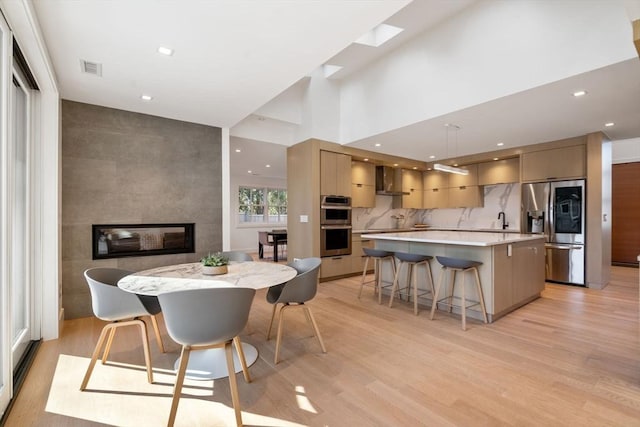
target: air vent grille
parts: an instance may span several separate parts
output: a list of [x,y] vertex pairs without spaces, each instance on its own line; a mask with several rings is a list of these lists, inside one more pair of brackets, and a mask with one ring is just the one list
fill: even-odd
[[83,60],[81,60],[81,71],[84,73],[90,74],[98,76],[102,76],[102,64],[94,62]]

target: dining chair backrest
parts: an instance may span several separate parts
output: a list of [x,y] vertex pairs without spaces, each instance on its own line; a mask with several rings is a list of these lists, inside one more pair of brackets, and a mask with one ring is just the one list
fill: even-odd
[[182,345],[206,345],[218,343],[230,340],[239,335],[247,323],[249,312],[255,293],[255,289],[245,288],[203,288],[164,293],[158,296],[163,313],[165,323],[169,334],[173,340]]
[[263,245],[268,245],[273,246],[274,244],[272,236],[270,236],[268,232],[262,231],[258,231],[259,237],[259,242]]
[[133,272],[114,268],[93,268],[85,271],[84,275],[91,292],[92,302],[92,306],[95,316],[103,320],[112,321],[141,316],[149,314],[136,294],[131,293],[124,291],[117,287],[117,281]]
[[320,265],[322,259],[315,257],[296,260],[287,264],[287,265],[296,269],[298,273],[294,278],[284,284],[282,291],[276,301],[284,303],[291,302],[302,303],[310,300],[317,294],[317,289]]
[[244,252],[236,251],[226,251],[221,253],[223,256],[229,259],[229,261],[242,262],[253,261],[253,259],[251,255]]

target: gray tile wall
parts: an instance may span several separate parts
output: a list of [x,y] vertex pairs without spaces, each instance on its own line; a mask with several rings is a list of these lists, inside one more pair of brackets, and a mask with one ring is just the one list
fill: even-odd
[[[62,105],[62,302],[67,319],[93,315],[89,291],[82,274],[85,269],[98,266],[123,268],[137,271],[164,265],[197,261],[203,253],[222,249],[221,174],[221,129],[217,128],[64,100]],[[196,254],[184,254],[92,260],[91,239],[91,225],[117,223],[171,223],[176,222],[195,222]]]

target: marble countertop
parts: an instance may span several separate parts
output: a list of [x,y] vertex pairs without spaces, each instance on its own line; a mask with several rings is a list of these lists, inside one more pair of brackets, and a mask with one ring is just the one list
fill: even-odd
[[118,287],[126,291],[144,295],[156,296],[161,293],[189,289],[236,286],[240,287],[258,289],[264,288],[287,282],[296,276],[297,272],[294,268],[281,264],[266,262],[231,262],[228,267],[228,273],[223,275],[203,275],[201,262],[192,263],[167,266],[138,272],[123,278],[118,282]]
[[469,231],[444,231],[434,230],[432,231],[415,231],[377,234],[367,234],[367,238],[375,240],[384,240],[426,243],[434,243],[467,246],[491,246],[533,240],[539,240],[544,241],[544,236],[514,233],[483,232]]
[[382,233],[404,232],[411,231],[455,231],[478,232],[507,233],[521,234],[519,230],[511,229],[506,229],[472,228],[441,227],[439,226],[430,226],[426,227],[413,227],[380,229],[364,229],[352,230],[353,233],[361,234]]

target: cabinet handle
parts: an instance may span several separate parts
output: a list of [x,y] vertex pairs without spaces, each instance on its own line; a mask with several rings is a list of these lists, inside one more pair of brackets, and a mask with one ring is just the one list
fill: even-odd
[[359,188],[362,187],[362,184],[357,184],[355,185]]
[[462,190],[466,189],[466,186],[460,186],[459,189]]
[[437,192],[440,190],[437,188],[432,189],[433,192]]

